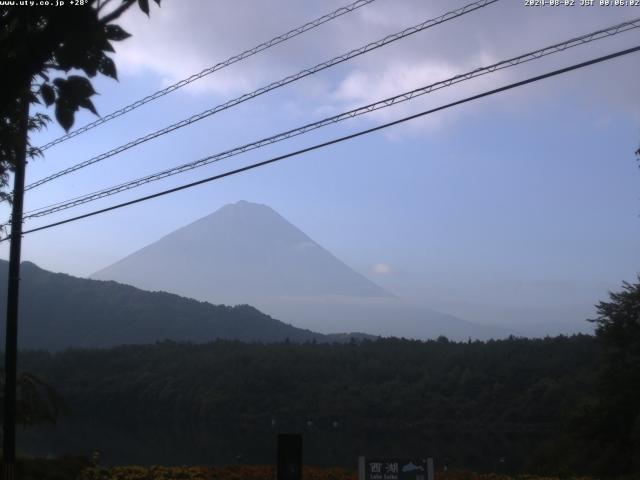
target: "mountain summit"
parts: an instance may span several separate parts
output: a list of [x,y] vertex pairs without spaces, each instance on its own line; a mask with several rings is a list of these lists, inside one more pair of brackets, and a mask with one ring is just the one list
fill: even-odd
[[388,292],[347,266],[268,206],[244,201],[225,206],[205,217],[177,230],[93,275],[94,279],[113,280],[149,290],[163,290],[216,303],[245,303],[263,297],[323,297],[332,296],[366,298],[391,296]]

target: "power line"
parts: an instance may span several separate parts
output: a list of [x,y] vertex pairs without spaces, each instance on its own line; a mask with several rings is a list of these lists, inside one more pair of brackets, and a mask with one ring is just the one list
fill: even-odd
[[[132,200],[49,224],[24,231],[23,234],[32,233],[79,220],[173,193],[224,178],[309,152],[349,140],[443,110],[482,98],[545,79],[639,51],[640,45],[634,47],[556,70],[521,81],[513,83],[428,110],[361,131],[279,156],[220,174]],[[7,236],[0,241],[5,241],[11,237]]]
[[159,130],[138,138],[104,153],[53,174],[26,186],[24,190],[29,190],[51,181],[55,179],[91,165],[141,144],[208,117],[214,114],[232,107],[270,91],[276,89],[325,69],[341,63],[421,31],[487,6],[499,0],[478,0],[470,4],[390,35],[361,47],[309,68],[231,100]]
[[303,25],[242,52],[203,70],[200,72],[149,95],[94,121],[49,142],[38,149],[42,151],[94,128],[140,107],[145,104],[162,97],[199,79],[288,40],[368,4],[376,0],[358,0],[350,4],[335,10]]
[[407,92],[354,109],[284,132],[216,154],[101,190],[52,204],[29,211],[25,214],[24,219],[41,217],[119,193],[165,178],[229,158],[236,155],[297,136],[328,125],[407,101],[445,87],[499,70],[511,67],[577,46],[640,27],[640,18],[602,29],[487,66],[483,67]]

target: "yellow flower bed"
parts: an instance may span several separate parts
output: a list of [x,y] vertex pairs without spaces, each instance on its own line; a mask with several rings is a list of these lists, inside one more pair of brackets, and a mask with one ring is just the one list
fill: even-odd
[[[131,466],[111,467],[92,467],[83,471],[78,480],[274,480],[276,473],[274,466],[219,466],[201,467],[193,466],[171,467],[154,466],[150,467]],[[436,480],[560,480],[555,477],[546,477],[530,475],[511,476],[499,474],[482,474],[471,472],[450,471],[448,472],[436,472]],[[357,471],[338,468],[303,467],[303,480],[357,480]],[[592,480],[585,477],[576,477],[562,480]]]
[[[486,474],[464,471],[451,471],[447,472],[439,472],[435,474],[436,480],[560,480],[558,477],[552,477],[532,475],[518,475],[512,476],[503,474],[491,473]],[[593,479],[586,477],[576,477],[566,478],[566,477],[561,480],[593,480]]]
[[[96,467],[89,468],[83,471],[78,480],[209,480],[274,480],[276,473],[274,466],[223,466],[197,467],[193,466],[171,467],[154,466],[150,467],[128,466],[106,468]],[[333,468],[323,469],[315,467],[303,467],[303,480],[357,480],[357,472],[339,468]]]

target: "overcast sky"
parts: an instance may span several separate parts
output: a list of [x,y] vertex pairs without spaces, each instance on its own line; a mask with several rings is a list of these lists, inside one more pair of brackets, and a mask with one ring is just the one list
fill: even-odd
[[[477,101],[361,138],[204,186],[25,237],[22,257],[48,269],[85,277],[170,232],[239,199],[267,204],[355,269],[396,294],[472,320],[489,323],[573,320],[592,314],[592,305],[626,281],[634,281],[640,269],[640,173],[633,153],[640,141],[639,53]],[[639,16],[640,7],[526,7],[523,0],[505,0],[450,21],[260,97],[27,193],[25,210],[53,203],[223,150],[358,106]],[[121,23],[134,36],[115,47],[120,82],[98,78],[94,83],[100,94],[94,102],[102,115],[342,5],[348,1],[164,0],[161,8],[152,8],[151,19],[132,9]],[[204,79],[92,131],[48,150],[45,156],[28,164],[28,183],[152,131],[379,38],[466,4],[459,1],[377,0],[371,4]],[[546,71],[640,44],[640,28],[629,32],[451,87],[397,106],[91,204],[25,224],[29,228],[187,182],[368,127]],[[37,145],[59,136],[62,130],[54,124],[32,140]],[[84,113],[77,117],[76,127],[93,119]]]

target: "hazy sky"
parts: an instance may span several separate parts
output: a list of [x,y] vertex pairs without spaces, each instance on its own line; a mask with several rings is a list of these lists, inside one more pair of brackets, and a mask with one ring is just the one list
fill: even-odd
[[[574,320],[590,313],[592,305],[625,280],[633,282],[640,268],[640,173],[633,154],[640,141],[639,53],[488,98],[378,133],[187,191],[24,237],[23,257],[51,270],[86,276],[179,227],[240,199],[268,204],[348,264],[399,296],[417,299],[439,309],[481,322]],[[250,101],[27,193],[26,210],[73,197],[220,151],[357,106],[639,16],[640,7],[525,7],[523,0],[504,0]],[[179,1],[164,0],[160,9],[153,7],[150,19],[133,9],[121,23],[134,36],[116,47],[120,81],[95,80],[100,95],[93,101],[102,115],[342,5],[349,1]],[[123,143],[327,59],[465,4],[459,1],[378,0],[369,5],[209,77],[97,129],[51,149],[28,166],[27,183]],[[406,104],[320,130],[313,133],[24,225],[29,228],[174,186],[387,121],[559,67],[640,44],[640,28],[620,35],[433,93]],[[54,124],[33,141],[39,145],[63,133]],[[91,120],[91,114],[80,114],[76,126]]]

